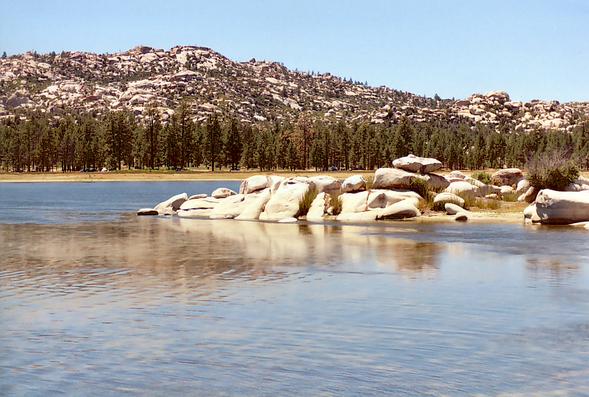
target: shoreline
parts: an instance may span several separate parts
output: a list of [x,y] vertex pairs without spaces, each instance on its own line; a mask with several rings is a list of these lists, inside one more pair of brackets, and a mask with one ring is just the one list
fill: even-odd
[[375,171],[336,171],[332,172],[310,171],[304,172],[300,171],[292,172],[287,171],[281,172],[263,172],[252,170],[235,172],[225,171],[213,172],[207,171],[165,172],[137,172],[131,171],[95,173],[69,172],[50,172],[0,173],[0,183],[62,183],[66,182],[73,183],[110,182],[183,182],[200,181],[204,182],[217,181],[241,181],[249,177],[257,175],[297,176],[302,174],[309,175],[327,175],[337,178],[346,178],[352,175],[372,176]]

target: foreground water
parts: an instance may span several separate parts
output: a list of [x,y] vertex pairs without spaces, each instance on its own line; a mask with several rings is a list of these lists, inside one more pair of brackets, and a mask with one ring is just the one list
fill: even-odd
[[438,224],[420,225],[407,222],[374,226],[297,225],[228,221],[204,221],[170,218],[137,218],[131,212],[138,207],[149,206],[175,193],[209,191],[223,183],[109,183],[0,185],[0,395],[433,395],[589,395],[589,232],[567,228],[534,228],[517,225]]

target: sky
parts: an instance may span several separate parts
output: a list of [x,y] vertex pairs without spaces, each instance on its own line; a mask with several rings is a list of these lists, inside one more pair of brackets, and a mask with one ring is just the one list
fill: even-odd
[[513,100],[549,99],[568,101],[589,100],[589,0],[450,0],[440,1],[408,0],[404,1],[386,0],[295,0],[168,0],[164,1],[108,0],[0,0],[0,50],[10,55],[32,50],[42,53],[79,50],[104,53],[122,51],[141,45],[167,49],[177,45],[196,45],[209,47],[236,61],[244,61],[252,58],[283,62],[290,69],[325,72],[378,86],[382,85],[427,96],[439,95],[444,98],[464,98],[476,92],[506,90]]

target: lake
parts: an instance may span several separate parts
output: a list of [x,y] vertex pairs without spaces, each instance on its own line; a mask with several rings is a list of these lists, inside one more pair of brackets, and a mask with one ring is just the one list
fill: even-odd
[[589,395],[589,231],[563,227],[536,227],[506,224],[424,224],[393,222],[367,226],[291,224],[203,220],[134,216],[136,208],[150,207],[176,193],[208,193],[220,185],[237,189],[238,182],[138,183],[0,184],[0,395],[15,396],[81,395],[88,396],[123,395],[136,396],[205,395],[239,396],[468,395]]

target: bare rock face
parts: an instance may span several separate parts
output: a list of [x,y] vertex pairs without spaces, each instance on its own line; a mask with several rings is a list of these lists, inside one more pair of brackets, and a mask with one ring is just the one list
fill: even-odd
[[397,159],[393,161],[393,166],[396,168],[411,172],[424,174],[433,172],[442,168],[442,163],[436,159],[419,157],[412,154],[409,154],[408,156]]
[[523,174],[521,170],[517,168],[509,168],[507,169],[502,169],[495,172],[491,177],[491,182],[496,185],[500,186],[507,185],[511,186],[516,185],[519,181],[523,179]]
[[286,218],[295,217],[299,210],[299,205],[300,201],[312,186],[310,184],[292,179],[287,179],[282,181],[279,187],[269,200],[260,216],[260,220],[277,221]]
[[569,192],[561,192],[548,189],[543,189],[538,193],[535,204],[536,210],[542,224],[570,224],[580,222],[589,221],[589,191]]
[[344,180],[342,184],[341,189],[342,193],[350,193],[362,191],[366,190],[366,179],[361,175],[352,175]]
[[[142,120],[150,103],[156,105],[163,120],[167,120],[184,97],[191,97],[191,110],[197,120],[201,120],[223,109],[250,123],[263,122],[272,118],[295,121],[302,112],[311,110],[346,121],[359,120],[379,124],[404,117],[416,122],[446,120],[483,124],[499,132],[501,125],[508,125],[510,129],[523,132],[552,129],[571,131],[589,112],[589,104],[585,102],[560,103],[556,101],[539,101],[523,102],[511,101],[507,93],[499,91],[473,95],[461,100],[434,100],[386,87],[371,87],[351,82],[328,73],[315,75],[290,70],[278,63],[262,61],[235,62],[209,48],[192,46],[177,46],[167,50],[141,47],[117,53],[101,54],[82,52],[64,52],[58,55],[25,53],[0,59],[0,79],[6,88],[0,95],[0,117],[12,117],[21,109],[50,111],[59,116],[63,108],[92,113],[131,109],[138,120]],[[252,97],[259,97],[261,101],[251,101]]]
[[228,197],[237,194],[236,192],[230,189],[221,187],[214,190],[211,195],[213,198],[220,199]]

